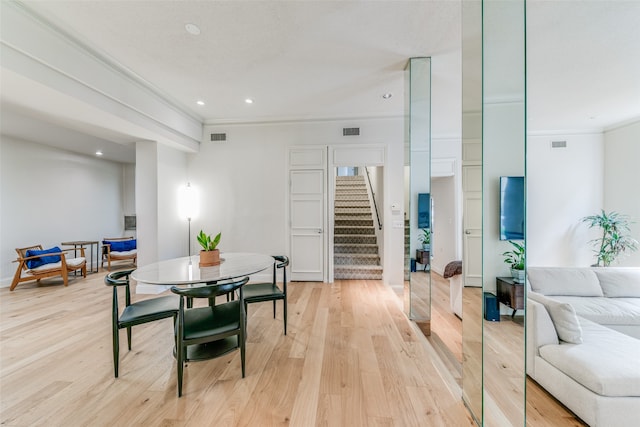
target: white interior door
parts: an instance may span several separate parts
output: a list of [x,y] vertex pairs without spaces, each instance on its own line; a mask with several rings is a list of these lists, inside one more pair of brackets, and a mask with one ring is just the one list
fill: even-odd
[[290,263],[291,280],[300,281],[323,281],[324,277],[326,261],[325,229],[325,209],[326,191],[325,184],[326,180],[324,170],[312,170],[290,170],[290,246],[291,250]]
[[463,227],[464,231],[463,242],[463,268],[464,286],[482,286],[482,175],[482,170],[481,166],[463,166]]

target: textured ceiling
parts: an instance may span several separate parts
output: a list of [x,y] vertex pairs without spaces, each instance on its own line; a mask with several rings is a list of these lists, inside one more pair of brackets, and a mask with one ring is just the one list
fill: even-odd
[[[44,2],[25,2],[28,6],[95,50],[122,64],[170,98],[207,122],[377,116],[402,113],[403,70],[409,57],[458,52],[460,44],[460,7],[455,1],[433,2],[272,1],[262,2],[228,1],[48,1]],[[187,34],[184,25],[192,22],[202,30],[199,36]],[[387,92],[394,92],[395,97],[386,102],[380,97]],[[248,96],[256,100],[251,106],[243,102]],[[196,106],[196,100],[205,100],[205,107]]]
[[[409,56],[432,56],[434,93],[433,131],[436,136],[460,135],[460,75],[461,5],[456,1],[73,1],[25,1],[25,5],[93,50],[126,68],[168,99],[206,123],[392,116],[403,115],[403,70]],[[640,30],[640,1],[552,1],[528,0],[527,5],[527,86],[528,130],[533,131],[599,129],[640,116]],[[199,36],[188,35],[183,25],[194,22],[202,29]],[[393,92],[391,100],[382,100],[382,93]],[[243,101],[249,96],[256,101],[250,106]],[[204,100],[206,106],[196,106],[196,100]]]

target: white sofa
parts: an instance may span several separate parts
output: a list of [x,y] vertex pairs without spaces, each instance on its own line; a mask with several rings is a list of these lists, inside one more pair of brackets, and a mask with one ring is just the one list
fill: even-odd
[[528,291],[527,308],[527,364],[527,374],[542,386],[590,426],[607,427],[638,426],[640,418],[640,268],[588,268],[528,267],[527,272]]

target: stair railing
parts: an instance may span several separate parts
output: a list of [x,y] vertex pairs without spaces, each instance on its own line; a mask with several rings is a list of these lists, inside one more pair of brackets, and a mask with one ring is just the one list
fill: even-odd
[[366,174],[369,187],[372,197],[375,212],[378,224],[379,230],[382,230],[382,226],[379,215],[375,197],[375,194],[373,190],[370,178],[368,169],[369,168],[365,167]]

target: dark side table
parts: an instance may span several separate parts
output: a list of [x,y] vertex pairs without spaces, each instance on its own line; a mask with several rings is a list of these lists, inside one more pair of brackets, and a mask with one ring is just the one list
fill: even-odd
[[513,310],[511,317],[513,318],[517,310],[524,309],[524,284],[515,282],[512,277],[497,277],[496,281],[497,289],[497,297],[499,302],[508,306]]
[[416,260],[418,263],[423,265],[424,267],[423,271],[427,271],[429,267],[430,261],[430,251],[421,249],[417,249],[416,252]]
[[[87,272],[92,273],[98,273],[99,250],[98,246],[100,241],[69,241],[67,242],[62,242],[61,245],[74,247],[74,257],[76,257],[78,249],[83,248],[86,246],[90,246],[90,255],[89,259],[92,265],[90,270]],[[93,263],[94,255],[94,245],[95,247],[95,264]]]

